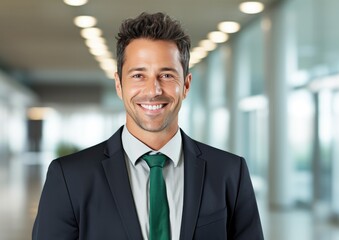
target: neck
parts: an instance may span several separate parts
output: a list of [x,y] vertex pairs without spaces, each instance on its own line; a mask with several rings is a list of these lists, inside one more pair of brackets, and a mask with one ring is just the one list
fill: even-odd
[[132,135],[152,149],[154,150],[158,150],[160,149],[170,141],[177,132],[178,130],[178,126],[176,126],[176,128],[171,129],[167,129],[157,132],[151,132],[140,128],[134,129],[136,128],[132,128],[127,124],[126,126],[128,130]]

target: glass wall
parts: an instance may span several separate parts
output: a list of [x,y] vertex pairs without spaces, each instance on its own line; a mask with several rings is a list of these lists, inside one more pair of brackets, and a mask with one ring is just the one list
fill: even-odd
[[26,110],[28,106],[36,101],[36,96],[30,91],[26,88],[16,83],[11,77],[4,73],[5,72],[0,71],[0,138],[0,160],[5,159],[10,155],[24,152],[27,148],[27,137]]
[[235,81],[239,82],[239,95],[238,110],[240,113],[240,146],[239,151],[246,159],[252,175],[255,176],[257,181],[263,182],[266,176],[267,156],[268,147],[267,138],[267,128],[268,124],[267,119],[267,106],[265,93],[264,60],[265,55],[263,33],[261,29],[261,22],[257,21],[248,26],[235,38],[237,42],[235,49],[235,54],[237,57],[236,76]]
[[295,176],[295,184],[294,193],[296,201],[301,204],[311,204],[313,195],[312,182],[312,160],[314,136],[314,120],[315,118],[314,101],[312,93],[304,89],[292,91],[290,94],[288,101],[288,139],[290,151],[290,155],[294,162]]
[[228,112],[226,108],[226,90],[227,92],[226,85],[227,81],[225,63],[226,58],[227,60],[228,51],[227,47],[221,46],[218,50],[211,53],[208,60],[207,65],[207,78],[205,79],[206,83],[207,105],[208,126],[210,126],[208,130],[207,141],[214,146],[223,149],[227,149],[227,134],[223,134],[228,132],[229,119],[228,118]]
[[59,106],[51,109],[45,117],[43,121],[43,134],[42,145],[43,143],[42,151],[56,153],[60,147],[68,147],[80,150],[108,139],[125,121],[125,116],[124,112],[118,112],[106,111],[100,107],[82,106],[73,107]]
[[333,101],[333,109],[332,107],[333,115],[333,123],[334,128],[332,132],[333,134],[332,155],[332,165],[331,174],[332,178],[331,193],[332,198],[331,201],[331,209],[333,212],[333,217],[337,219],[339,219],[339,188],[337,184],[339,181],[339,127],[339,92],[338,90],[334,92]]
[[339,6],[339,2],[334,0],[319,1],[315,0],[291,0],[286,3],[285,14],[293,20],[291,27],[295,33],[295,43],[297,70],[291,77],[289,82],[293,90],[290,99],[289,129],[292,152],[298,175],[298,180],[297,200],[306,203],[312,203],[316,208],[325,209],[330,206],[331,199],[338,197],[334,187],[337,173],[333,171],[336,161],[339,157],[334,149],[336,142],[335,138],[336,128],[334,122],[336,118],[334,107],[335,95],[338,88],[339,60],[339,32],[335,30],[339,17],[336,11]]
[[198,68],[191,69],[192,75],[193,76],[192,81],[191,88],[188,96],[183,103],[183,107],[185,106],[189,107],[190,117],[186,118],[180,113],[179,120],[181,125],[183,121],[189,122],[189,124],[183,124],[189,127],[189,128],[184,129],[190,136],[202,142],[206,142],[208,128],[207,130],[207,126],[208,116],[207,107],[207,100],[208,96],[206,91],[206,87],[208,83],[207,75],[207,71],[206,62],[200,63]]
[[[339,55],[339,31],[335,31],[339,16],[336,12],[339,7],[339,0],[286,0],[247,26],[229,42],[220,46],[201,63],[197,64],[192,70],[194,80],[198,79],[200,98],[195,95],[194,99],[202,104],[190,104],[191,111],[199,117],[200,124],[192,123],[190,132],[200,132],[203,125],[208,126],[207,134],[197,134],[198,138],[212,145],[226,149],[245,156],[252,175],[268,183],[269,164],[277,160],[268,155],[272,147],[272,136],[286,134],[286,141],[282,138],[277,141],[282,141],[281,149],[285,149],[285,159],[280,159],[277,166],[284,168],[284,164],[292,163],[292,168],[280,169],[286,173],[274,177],[281,182],[288,180],[292,202],[297,206],[310,206],[320,205],[338,212],[339,190],[334,186],[338,178],[338,144],[338,123]],[[268,130],[272,120],[268,110],[282,111],[282,119],[276,122],[282,124]],[[271,83],[279,92],[279,86],[287,92],[277,99],[282,105],[272,102],[272,89],[267,88]],[[265,35],[268,31],[272,38],[267,40]],[[273,75],[277,79],[270,79]],[[207,89],[205,93],[201,89]],[[236,110],[232,109],[232,103]],[[272,59],[275,63],[271,64]]]

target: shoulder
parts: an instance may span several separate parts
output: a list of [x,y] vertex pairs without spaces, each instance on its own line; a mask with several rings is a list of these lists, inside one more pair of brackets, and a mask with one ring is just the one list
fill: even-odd
[[74,173],[82,175],[91,174],[97,171],[102,171],[102,161],[108,159],[112,153],[118,151],[122,151],[121,138],[121,128],[113,134],[109,139],[102,142],[93,146],[86,148],[78,152],[65,156],[55,159],[51,164],[49,168],[52,169],[56,169],[60,168],[64,175],[73,175]]
[[58,158],[52,161],[48,169],[46,182],[52,183],[52,185],[48,183],[48,186],[67,186],[68,191],[79,194],[86,192],[88,187],[92,186],[91,182],[95,179],[100,180],[104,174],[103,175],[102,161],[108,157],[104,153],[107,143],[106,141],[72,154]]
[[[186,149],[183,151],[194,151],[196,155],[195,159],[193,154],[189,154],[185,155],[185,161],[199,161],[200,163],[204,163],[205,169],[205,181],[211,184],[220,183],[222,187],[224,182],[228,187],[233,192],[238,188],[241,181],[247,182],[245,184],[250,184],[248,168],[244,158],[240,156],[224,150],[219,149],[204,143],[191,139],[186,136]],[[186,156],[193,158],[186,159]]]
[[[196,160],[200,159],[199,160],[204,162],[206,168],[206,172],[209,176],[213,175],[215,177],[228,178],[237,179],[241,176],[243,171],[247,171],[247,166],[244,158],[240,156],[227,151],[216,148],[212,146],[195,140],[189,137],[184,133],[182,134],[183,140],[184,153],[192,153],[184,156],[191,157],[196,156]],[[195,159],[184,159],[190,161]]]
[[237,159],[242,158],[241,156],[234,154],[225,150],[220,149],[204,143],[194,140],[193,141],[197,146],[200,150],[203,156],[204,155],[209,154],[207,155],[213,154],[213,156],[219,156],[224,158],[233,159]]
[[226,164],[237,165],[241,164],[244,159],[240,156],[224,150],[216,148],[212,146],[193,139],[191,138],[182,131],[183,144],[184,146],[185,151],[192,151],[196,155],[203,159],[208,163]]
[[224,166],[233,167],[239,168],[244,162],[245,161],[243,157],[224,150],[219,149],[207,144],[194,140],[193,141],[197,147],[200,151],[201,153],[200,157],[205,160],[208,164],[216,164],[220,166]]
[[70,170],[75,169],[78,171],[80,171],[87,168],[90,168],[98,164],[101,164],[101,161],[107,158],[105,154],[105,150],[107,145],[107,140],[96,145],[87,148],[75,153],[61,157],[56,159],[51,163],[50,168],[56,167],[55,166],[55,165],[59,165],[63,170],[67,169]]

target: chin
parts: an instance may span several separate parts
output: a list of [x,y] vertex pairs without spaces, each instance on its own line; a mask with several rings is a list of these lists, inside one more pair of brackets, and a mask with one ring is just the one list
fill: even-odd
[[148,124],[141,124],[143,125],[138,125],[144,130],[150,132],[160,132],[162,131],[167,127],[163,125],[158,126],[160,125]]

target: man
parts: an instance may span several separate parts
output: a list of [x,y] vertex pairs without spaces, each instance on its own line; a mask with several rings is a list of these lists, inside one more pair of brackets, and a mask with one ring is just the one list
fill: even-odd
[[[152,14],[144,13],[134,19],[124,21],[118,34],[117,53],[118,71],[115,78],[117,95],[123,100],[126,111],[126,125],[120,128],[109,140],[79,152],[53,161],[50,165],[33,231],[33,239],[39,240],[82,239],[102,240],[109,239],[128,239],[132,240],[145,239],[157,240],[166,239],[181,240],[198,239],[260,240],[263,236],[255,198],[248,171],[244,159],[239,157],[192,140],[178,127],[178,112],[190,88],[192,76],[188,71],[190,42],[189,38],[182,30],[180,24],[162,13]],[[149,159],[160,159],[156,166],[153,166]]]

